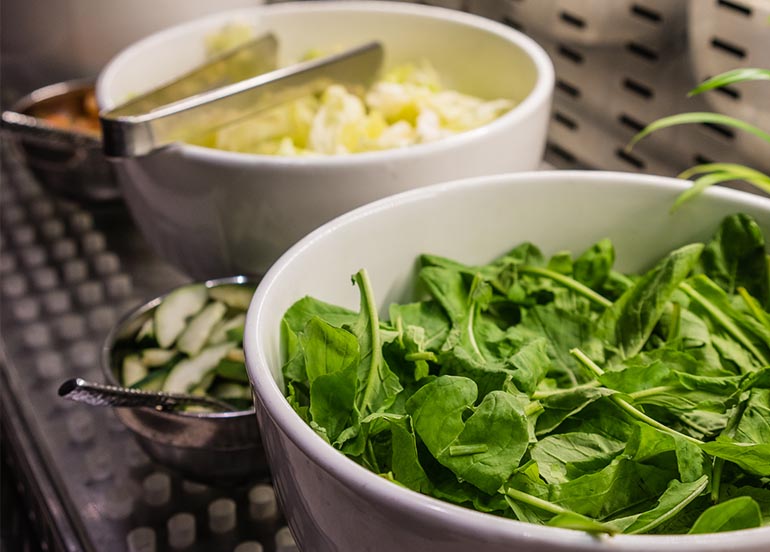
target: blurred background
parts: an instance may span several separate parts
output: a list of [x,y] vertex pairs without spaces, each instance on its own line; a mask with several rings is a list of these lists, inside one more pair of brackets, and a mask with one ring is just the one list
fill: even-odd
[[[264,496],[253,491],[263,481],[236,488],[219,488],[186,481],[149,461],[109,411],[99,413],[54,399],[57,384],[72,373],[97,374],[99,347],[104,335],[122,309],[186,279],[150,252],[119,200],[94,203],[51,196],[18,159],[4,131],[2,139],[2,181],[0,185],[2,324],[0,391],[2,414],[2,550],[164,550],[173,532],[189,550],[231,550],[259,539],[267,550],[291,550],[291,537],[281,533],[280,515],[265,513]],[[687,92],[703,79],[737,67],[770,68],[770,0],[431,0],[426,3],[477,14],[503,23],[530,35],[546,49],[555,64],[557,80],[544,163],[555,168],[590,168],[674,175],[695,164],[732,161],[770,172],[768,148],[759,138],[718,125],[687,125],[656,133],[630,152],[623,149],[634,134],[659,117],[687,111],[716,111],[770,130],[770,95],[766,82],[744,83],[688,99]],[[0,106],[6,110],[35,89],[61,81],[96,76],[107,61],[122,48],[151,32],[212,12],[258,4],[248,0],[135,0],[128,2],[97,0],[0,0]],[[212,527],[212,518],[225,517],[224,531],[205,530],[189,539],[189,519],[175,516],[184,509],[194,512],[199,527]]]

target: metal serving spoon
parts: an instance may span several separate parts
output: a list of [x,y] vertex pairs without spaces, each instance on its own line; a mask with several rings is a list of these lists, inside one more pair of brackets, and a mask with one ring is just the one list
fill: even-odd
[[131,407],[152,407],[164,410],[172,410],[179,407],[194,405],[215,408],[219,411],[230,412],[239,410],[234,406],[213,397],[149,391],[115,386],[86,381],[80,378],[74,378],[66,381],[61,385],[58,391],[60,397],[94,406]]

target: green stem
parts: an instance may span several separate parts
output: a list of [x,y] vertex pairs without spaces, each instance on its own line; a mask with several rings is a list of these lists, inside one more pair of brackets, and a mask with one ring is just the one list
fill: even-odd
[[681,305],[676,302],[672,302],[672,309],[671,320],[667,337],[666,341],[670,344],[679,337],[681,325]]
[[548,278],[559,283],[605,308],[610,308],[613,303],[609,300],[583,284],[571,278],[550,270],[538,267],[527,265],[521,265],[516,268],[521,273],[528,274],[532,274]]
[[474,277],[469,294],[470,305],[469,306],[469,314],[467,327],[467,331],[472,348],[477,355],[480,361],[484,362],[486,360],[483,355],[476,341],[474,331],[474,323],[477,312],[478,305],[476,303],[473,299],[477,287],[482,280],[483,282],[481,275],[477,273]]
[[488,445],[481,443],[480,444],[460,445],[453,445],[449,447],[449,455],[452,457],[472,455],[482,453],[488,452]]
[[602,385],[599,381],[594,380],[587,383],[576,386],[545,391],[534,392],[531,397],[534,400],[540,400],[545,399],[565,393],[572,392],[576,390],[583,389],[594,388]]
[[687,283],[684,282],[680,284],[680,288],[696,302],[702,306],[713,318],[717,322],[734,338],[744,347],[750,352],[764,365],[770,365],[770,360],[766,359],[764,356],[745,335],[737,325],[731,320],[717,307]]
[[764,310],[760,306],[757,300],[749,294],[747,290],[743,287],[738,287],[737,290],[746,305],[763,326],[770,329],[770,318]]
[[524,414],[526,417],[530,417],[543,411],[544,411],[544,408],[540,402],[534,401],[528,404],[524,409]]
[[635,400],[641,399],[663,393],[674,391],[676,387],[670,386],[658,386],[634,392],[628,394],[628,396]]
[[527,493],[518,490],[513,488],[509,488],[505,490],[505,494],[514,500],[528,504],[542,510],[555,514],[555,515],[572,513],[571,511],[558,505],[536,497]]
[[405,360],[410,361],[417,361],[422,360],[434,362],[437,362],[437,357],[433,352],[427,351],[422,351],[420,352],[408,353],[404,356]]
[[[609,398],[619,407],[633,417],[659,430],[669,434],[683,439],[698,446],[703,445],[704,442],[681,433],[664,425],[645,414],[639,410],[622,398],[616,395],[610,395]],[[580,362],[592,372],[598,376],[604,375],[604,371],[597,365],[584,353],[578,349],[573,349],[569,352]]]
[[366,270],[362,269],[354,276],[358,284],[362,295],[362,300],[366,305],[369,318],[368,322],[370,327],[371,337],[371,352],[370,363],[366,385],[362,400],[359,406],[359,411],[363,416],[367,412],[375,389],[374,383],[379,375],[379,367],[382,361],[382,354],[379,331],[379,323],[373,291]]
[[724,459],[716,456],[714,459],[712,470],[712,486],[710,496],[712,503],[718,503],[720,494],[721,480],[724,464]]

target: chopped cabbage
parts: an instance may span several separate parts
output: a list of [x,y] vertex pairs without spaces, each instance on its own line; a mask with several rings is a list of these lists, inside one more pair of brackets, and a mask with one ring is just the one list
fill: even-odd
[[[438,72],[427,62],[407,63],[391,68],[368,91],[353,91],[334,83],[318,96],[309,96],[259,113],[214,132],[213,137],[196,143],[219,149],[238,152],[288,156],[315,156],[338,155],[405,147],[415,144],[433,142],[487,124],[510,110],[515,104],[507,99],[486,100],[443,88]],[[244,25],[232,24],[207,39],[207,49],[210,53],[223,51],[251,38],[252,30]],[[324,54],[314,50],[303,57],[309,59]]]

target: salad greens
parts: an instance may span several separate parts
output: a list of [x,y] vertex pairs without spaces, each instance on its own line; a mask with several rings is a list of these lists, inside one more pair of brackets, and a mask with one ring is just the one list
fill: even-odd
[[286,357],[283,372],[288,402],[319,436],[359,464],[404,487],[469,508],[527,522],[605,533],[702,533],[737,530],[770,524],[770,283],[768,245],[756,221],[743,213],[726,217],[709,243],[686,245],[667,254],[642,275],[621,274],[614,269],[614,248],[604,239],[575,257],[564,251],[546,259],[534,244],[524,243],[485,266],[472,266],[426,253],[420,257],[419,281],[426,295],[418,302],[390,305],[389,320],[381,320],[365,269],[352,277],[361,297],[359,313],[305,296],[288,309],[281,323]]

